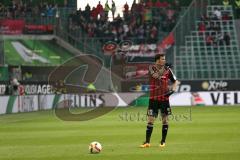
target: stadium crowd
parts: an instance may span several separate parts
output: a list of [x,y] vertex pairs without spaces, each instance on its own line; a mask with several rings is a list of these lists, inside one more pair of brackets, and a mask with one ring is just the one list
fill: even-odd
[[[116,11],[116,6],[114,0],[112,0],[112,4],[110,8],[107,0],[103,7],[99,0],[98,5],[92,8],[87,4],[84,10],[80,9],[69,16],[69,31],[73,31],[79,29],[83,29],[87,33],[88,37],[93,37],[98,38],[103,41],[108,40],[119,42],[127,38],[133,40],[137,43],[147,42],[148,43],[156,43],[158,40],[158,34],[160,30],[167,32],[171,31],[174,26],[175,26],[177,17],[180,11],[180,6],[178,0],[176,0],[172,3],[162,2],[158,0],[154,4],[151,0],[147,0],[145,3],[143,0],[138,3],[134,0],[130,8],[127,2],[123,7],[123,15],[121,18],[120,14],[115,15]],[[111,15],[110,17],[107,15]]]
[[58,6],[57,4],[45,2],[41,1],[40,3],[36,4],[32,4],[32,1],[13,0],[12,0],[10,4],[8,5],[4,4],[0,2],[0,16],[3,17],[10,19],[24,18],[29,17],[40,17],[38,16],[45,17],[51,17],[55,16]]
[[[235,16],[237,19],[240,18],[240,0],[222,0],[222,5],[227,6],[232,5],[235,11]],[[213,0],[215,1],[217,0]]]
[[209,46],[217,46],[230,45],[230,38],[229,33],[225,32],[223,33],[222,31],[221,24],[220,20],[223,20],[223,25],[227,25],[227,22],[225,21],[232,19],[228,12],[223,12],[223,13],[217,8],[215,8],[214,11],[213,15],[210,15],[208,18],[206,15],[202,15],[200,19],[201,21],[198,25],[198,30],[200,35],[204,35],[205,37],[206,45]]

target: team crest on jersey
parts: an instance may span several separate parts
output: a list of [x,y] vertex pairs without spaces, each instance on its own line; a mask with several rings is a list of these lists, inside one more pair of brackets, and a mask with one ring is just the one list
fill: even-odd
[[162,79],[166,79],[167,78],[164,74],[161,78]]

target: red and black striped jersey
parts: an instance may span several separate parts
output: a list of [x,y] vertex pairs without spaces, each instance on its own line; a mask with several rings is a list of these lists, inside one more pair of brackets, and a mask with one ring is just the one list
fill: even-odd
[[150,95],[150,99],[152,100],[165,101],[169,100],[169,96],[165,96],[165,95],[169,90],[169,82],[170,80],[173,84],[176,80],[176,76],[175,76],[170,68],[166,66],[162,67],[156,64],[149,66],[149,75]]

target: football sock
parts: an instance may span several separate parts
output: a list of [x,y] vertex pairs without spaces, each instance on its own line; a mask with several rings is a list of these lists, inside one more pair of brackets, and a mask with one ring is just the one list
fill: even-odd
[[164,124],[163,126],[162,124],[162,138],[161,142],[165,142],[168,130],[168,124]]
[[146,134],[146,143],[150,143],[150,140],[153,128],[153,124],[152,123],[148,123],[147,125]]

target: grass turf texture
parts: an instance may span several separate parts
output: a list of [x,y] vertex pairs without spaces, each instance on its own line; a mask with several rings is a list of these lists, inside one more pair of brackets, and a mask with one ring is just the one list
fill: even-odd
[[4,46],[5,62],[7,64],[14,65],[18,65],[26,63],[25,62],[22,58],[17,52],[11,43],[11,41],[7,40],[5,41],[4,42]]
[[57,65],[61,64],[65,61],[72,57],[73,55],[66,50],[62,48],[62,47],[58,45],[53,41],[29,40],[19,40],[19,42],[20,42],[29,49],[34,51],[37,54],[49,60],[51,62],[47,64],[45,64],[36,60],[32,62],[34,63],[25,62],[22,58],[17,52],[11,43],[12,42],[14,41],[10,40],[5,40],[4,43],[5,60],[6,64],[15,65],[25,65],[29,66],[29,65],[33,66],[44,65],[44,66],[49,65]]
[[[137,147],[144,141],[146,122],[144,116],[147,109],[143,107],[119,108],[103,116],[93,120],[82,122],[65,122],[60,120],[55,117],[53,111],[47,111],[31,113],[24,113],[0,116],[0,152],[1,160],[33,160],[50,160],[54,159],[61,160],[70,160],[74,159],[83,160],[99,159],[104,160],[130,160],[134,159],[141,160],[151,159],[184,160],[203,160],[212,160],[239,159],[240,155],[240,107],[232,107],[228,106],[224,107],[193,107],[191,111],[186,107],[178,107],[173,108],[174,117],[171,116],[169,132],[167,139],[167,145],[163,150],[158,147],[161,136],[161,126],[159,120],[155,123],[152,138],[152,147],[144,149]],[[102,153],[95,155],[89,154],[88,145],[93,141],[98,141],[103,145],[103,149]]]

